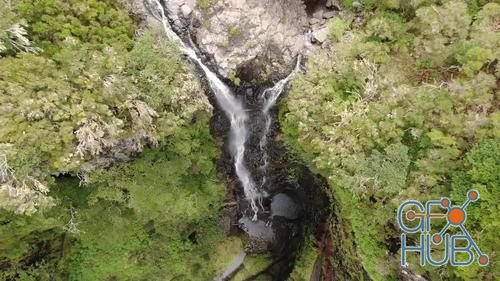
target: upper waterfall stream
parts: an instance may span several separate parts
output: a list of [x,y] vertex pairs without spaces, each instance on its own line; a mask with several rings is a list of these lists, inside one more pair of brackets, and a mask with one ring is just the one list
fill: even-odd
[[262,104],[261,111],[264,117],[266,123],[260,142],[260,147],[263,159],[263,164],[260,168],[264,175],[261,186],[257,186],[245,162],[246,143],[249,136],[252,132],[249,132],[247,122],[251,122],[242,101],[237,98],[229,87],[222,81],[205,65],[197,54],[194,45],[190,42],[186,43],[174,31],[169,23],[169,19],[165,12],[163,5],[157,0],[148,0],[149,5],[152,10],[153,15],[161,22],[168,38],[178,44],[182,52],[194,63],[200,67],[209,83],[210,87],[214,93],[218,104],[222,109],[227,117],[230,121],[230,133],[229,144],[231,153],[234,160],[234,166],[235,172],[244,190],[245,198],[249,201],[253,214],[253,221],[257,220],[258,210],[263,208],[261,200],[268,195],[262,186],[266,183],[265,176],[268,163],[268,155],[266,151],[267,138],[271,125],[270,109],[275,105],[280,95],[287,84],[300,67],[300,57],[297,58],[296,68],[285,78],[277,82],[274,86],[263,91],[261,96]]

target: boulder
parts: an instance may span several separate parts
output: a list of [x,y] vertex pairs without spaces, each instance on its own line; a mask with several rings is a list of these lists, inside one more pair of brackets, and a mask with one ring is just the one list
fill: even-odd
[[324,13],[323,14],[323,18],[325,19],[329,19],[334,17],[337,13],[334,11],[328,11]]
[[312,32],[313,37],[317,42],[322,43],[326,41],[328,37],[328,29],[327,27],[323,27],[320,29],[316,30]]
[[187,18],[191,15],[192,11],[191,7],[190,7],[186,4],[184,4],[181,8],[181,12],[184,17]]
[[323,9],[318,9],[320,10],[315,11],[312,16],[314,17],[312,18],[322,19],[323,17],[323,13],[324,13]]
[[298,218],[302,215],[302,208],[289,196],[283,193],[277,193],[273,198],[271,204],[271,214],[274,218],[274,216],[279,216],[283,217],[287,219],[294,220]]
[[312,25],[319,24],[321,20],[316,18],[310,18],[309,20],[309,24]]
[[249,235],[251,239],[265,241],[272,241],[274,238],[274,232],[272,228],[264,222],[260,220],[255,221],[250,218],[244,215],[239,221],[240,227]]

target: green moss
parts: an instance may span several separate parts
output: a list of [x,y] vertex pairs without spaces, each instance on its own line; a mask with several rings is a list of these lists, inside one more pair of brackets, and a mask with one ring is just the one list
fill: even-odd
[[228,77],[236,86],[240,86],[241,82],[241,80],[236,74],[233,70],[229,75]]
[[204,11],[206,12],[208,9],[216,4],[218,0],[195,0],[197,1],[197,5]]
[[[272,263],[272,259],[270,257],[262,256],[247,256],[244,262],[242,268],[238,272],[233,278],[232,280],[237,281],[245,281],[259,273],[263,271]],[[270,277],[264,274],[263,274],[251,280],[262,281],[271,281]]]
[[242,31],[241,30],[239,26],[232,26],[234,27],[230,27],[227,32],[228,32],[228,40],[231,41],[233,40],[240,35]]
[[225,270],[244,249],[244,242],[240,237],[236,236],[231,236],[221,241],[216,245],[215,252],[211,261],[216,273],[220,274],[225,271]]
[[307,240],[305,245],[298,256],[299,256],[298,260],[295,262],[293,270],[290,275],[288,281],[307,281],[311,280],[311,277],[314,269],[315,263],[319,256],[319,254],[317,250],[312,243],[313,237],[311,236]]

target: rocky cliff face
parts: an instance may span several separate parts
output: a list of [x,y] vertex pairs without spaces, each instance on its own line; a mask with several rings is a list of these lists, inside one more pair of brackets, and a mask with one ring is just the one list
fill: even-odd
[[[325,1],[279,0],[272,1],[264,0],[208,0],[204,1],[186,0],[169,0],[164,1],[175,26],[181,30],[188,30],[191,36],[203,54],[212,58],[214,67],[219,74],[226,78],[232,79],[237,77],[254,83],[274,81],[286,75],[293,67],[296,56],[304,50],[312,38],[313,43],[321,43],[326,40],[327,34],[326,22],[328,18],[335,16],[338,8],[331,0]],[[313,31],[311,39],[306,36],[309,30]]]
[[220,0],[201,18],[201,27],[197,29],[196,36],[199,46],[205,53],[213,56],[219,68],[219,73],[226,77],[230,77],[236,74],[259,81],[286,75],[293,66],[293,62],[304,46],[304,35],[307,29],[307,17],[304,4],[299,0],[279,0],[275,1],[261,0]]

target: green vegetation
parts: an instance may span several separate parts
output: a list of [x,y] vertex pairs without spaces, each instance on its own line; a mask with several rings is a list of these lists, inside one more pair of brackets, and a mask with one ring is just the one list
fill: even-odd
[[[218,152],[209,130],[211,107],[193,75],[193,68],[186,64],[175,45],[167,41],[160,26],[151,25],[143,28],[135,20],[128,0],[0,0],[0,280],[92,280],[213,280],[245,247],[244,237],[226,237],[219,228],[219,214],[226,192],[217,177],[214,161]],[[356,267],[358,257],[372,280],[397,280],[399,263],[398,240],[395,212],[399,204],[409,198],[423,201],[448,196],[454,205],[462,203],[469,188],[478,189],[481,199],[467,208],[467,227],[492,262],[486,267],[416,267],[416,256],[410,256],[411,269],[434,280],[495,280],[499,273],[498,248],[500,189],[500,121],[499,102],[500,68],[500,1],[472,0],[342,0],[348,10],[342,19],[333,19],[329,25],[331,45],[310,58],[307,74],[298,75],[280,113],[283,137],[288,147],[315,171],[327,179],[337,205],[332,206],[331,223],[326,227],[332,248],[319,250],[311,229],[289,280],[310,280],[315,268],[335,249],[328,265],[360,280],[366,274]],[[269,266],[271,259],[265,255],[248,257],[234,280],[245,280]],[[197,0],[198,5],[206,12],[217,0]],[[229,40],[237,39],[243,31],[235,27],[228,30]],[[236,85],[241,82],[234,72],[230,78]],[[290,182],[299,176],[290,174]]]
[[[464,202],[467,189],[476,188],[482,196],[479,202],[469,206],[467,226],[480,245],[482,251],[496,257],[499,250],[494,238],[499,230],[500,221],[498,217],[500,187],[498,183],[500,130],[500,113],[498,109],[499,57],[499,37],[500,4],[483,1],[382,1],[376,2],[362,1],[367,22],[361,26],[349,26],[349,17],[333,20],[329,26],[333,43],[331,51],[324,51],[310,59],[307,73],[296,78],[280,114],[285,140],[312,168],[326,177],[340,204],[341,213],[353,229],[355,242],[363,265],[373,280],[396,280],[399,252],[395,251],[391,241],[398,241],[399,233],[395,228],[396,208],[406,199],[428,200],[449,196],[455,205]],[[416,271],[437,280],[493,280],[500,270],[499,263],[492,262],[487,268],[480,268],[477,264],[462,268],[444,267],[440,269],[412,267]]]
[[[5,49],[4,57],[0,59],[0,123],[0,150],[2,169],[9,172],[0,191],[3,195],[14,188],[22,188],[26,194],[15,197],[4,195],[0,197],[0,205],[20,213],[32,213],[38,208],[50,204],[45,195],[47,191],[46,185],[51,182],[50,174],[59,173],[81,174],[84,181],[85,172],[94,168],[96,158],[111,158],[118,153],[123,158],[141,151],[147,145],[163,145],[165,138],[176,133],[177,129],[189,122],[196,111],[208,111],[207,104],[191,73],[191,68],[185,65],[175,47],[166,42],[159,28],[154,28],[144,34],[128,49],[122,44],[131,45],[132,23],[131,19],[123,19],[119,28],[109,31],[108,41],[91,40],[101,36],[96,26],[78,28],[88,30],[84,33],[72,32],[72,25],[61,22],[50,23],[51,27],[63,26],[71,31],[61,31],[59,37],[49,36],[42,27],[27,28],[29,38],[39,46],[51,45],[50,52],[27,52],[10,47]],[[47,10],[54,5],[61,8],[44,12],[59,20],[78,6],[51,0],[49,4],[27,1],[8,11],[12,14],[48,18],[40,14],[42,5]],[[108,9],[101,15],[102,5],[90,1],[78,1],[81,10],[85,10],[78,22],[97,25],[101,22],[86,18],[93,14],[103,21],[108,17],[107,13],[122,15],[126,13]],[[20,17],[12,16],[11,24],[25,21]],[[103,29],[111,28],[104,24]],[[7,196],[9,202],[2,200]]]
[[28,33],[33,40],[43,49],[46,54],[51,55],[55,54],[68,40],[76,40],[77,45],[85,44],[88,49],[101,49],[106,46],[129,48],[132,46],[133,23],[125,11],[117,8],[117,2],[110,0],[101,1],[93,0],[71,0],[67,1],[59,0],[48,0],[36,1],[22,0],[16,8],[18,15],[22,18],[26,20]]
[[226,252],[217,251],[225,243],[218,227],[218,212],[225,194],[224,187],[218,183],[214,163],[217,152],[209,131],[210,106],[195,80],[191,68],[184,63],[179,52],[173,44],[166,42],[161,28],[153,26],[137,38],[133,38],[134,22],[119,2],[87,0],[80,1],[44,0],[40,1],[8,1],[9,5],[0,5],[0,133],[0,280],[211,280],[221,269],[222,265],[210,262]]
[[231,41],[233,40],[241,34],[242,32],[241,28],[238,26],[232,26],[234,27],[230,27],[227,32],[228,34],[228,40]]
[[[177,136],[160,150],[147,150],[141,158],[129,163],[116,165],[108,170],[100,170],[91,174],[88,186],[82,187],[74,178],[58,180],[51,188],[51,194],[58,203],[47,212],[35,214],[31,217],[2,213],[0,232],[2,236],[0,259],[7,263],[7,270],[0,274],[1,280],[39,280],[45,275],[47,280],[162,280],[176,278],[183,280],[208,280],[214,277],[219,269],[210,263],[222,238],[217,222],[217,211],[223,201],[224,189],[216,180],[215,169],[210,157],[215,157],[216,149],[211,145],[205,117],[200,117],[195,123],[179,130]],[[180,149],[181,145],[190,146],[190,150]],[[27,264],[30,259],[35,264]],[[43,252],[49,250],[50,256]]]
[[233,278],[234,281],[244,281],[248,280],[265,281],[272,281],[268,275],[262,274],[255,276],[255,274],[263,271],[272,264],[272,259],[268,257],[262,256],[247,256],[241,269],[238,272]]
[[[81,231],[78,235],[80,240],[69,261],[70,280],[105,280],[113,277],[119,280],[162,280],[176,278],[187,280],[208,280],[216,274],[211,267],[205,265],[210,259],[215,247],[221,238],[217,225],[217,211],[222,202],[225,188],[217,183],[214,166],[211,161],[217,150],[211,145],[205,117],[188,127],[181,129],[168,145],[159,150],[145,152],[141,158],[128,164],[118,165],[107,171],[101,170],[91,176],[89,187],[96,186],[95,191],[88,198],[89,208],[78,211]],[[101,216],[99,224],[94,220]]]
[[218,0],[196,0],[198,7],[200,7],[204,12],[208,11],[208,9],[216,4]]
[[307,241],[306,245],[302,248],[302,253],[299,258],[295,263],[294,268],[289,277],[289,281],[310,281],[314,270],[315,263],[320,255],[319,251],[313,246],[312,241]]
[[231,71],[229,74],[228,79],[232,82],[235,84],[233,85],[240,86],[241,82],[241,80],[237,75],[235,71]]

